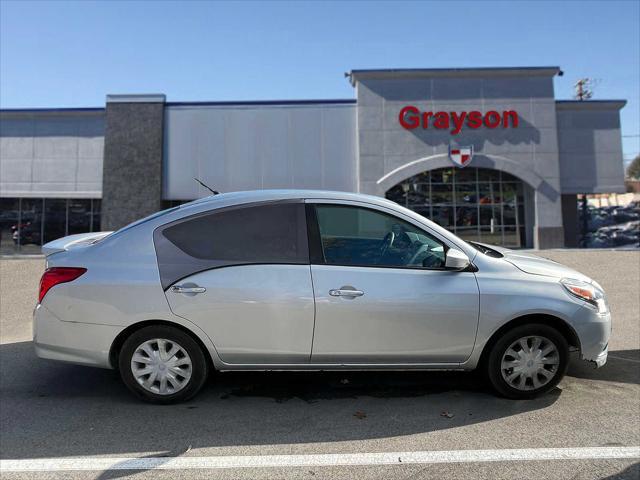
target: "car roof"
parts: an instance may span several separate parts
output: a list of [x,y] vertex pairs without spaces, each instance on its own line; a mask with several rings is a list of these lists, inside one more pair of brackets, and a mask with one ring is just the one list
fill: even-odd
[[237,204],[276,200],[295,199],[307,199],[311,198],[345,200],[366,200],[369,202],[379,204],[388,204],[389,200],[376,196],[350,192],[323,190],[301,189],[266,189],[264,190],[255,190],[231,192],[212,195],[202,198],[190,203],[189,205],[216,204],[217,203]]

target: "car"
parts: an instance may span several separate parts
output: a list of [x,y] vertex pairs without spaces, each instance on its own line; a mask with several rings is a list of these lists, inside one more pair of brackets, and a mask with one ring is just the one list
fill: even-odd
[[566,372],[571,349],[579,351],[582,358],[598,367],[606,363],[612,316],[603,290],[595,281],[567,267],[531,254],[465,241],[422,216],[391,201],[362,194],[304,190],[265,190],[219,194],[162,211],[116,231],[73,235],[43,245],[47,267],[41,279],[38,303],[34,312],[34,344],[38,357],[118,370],[126,386],[142,400],[163,404],[184,401],[198,393],[211,371],[254,370],[480,370],[499,394],[512,399],[529,399],[554,389]]

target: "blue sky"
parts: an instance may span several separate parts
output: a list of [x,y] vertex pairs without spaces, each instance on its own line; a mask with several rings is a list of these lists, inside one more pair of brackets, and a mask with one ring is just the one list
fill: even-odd
[[106,93],[166,93],[169,101],[270,99],[351,98],[355,95],[342,73],[356,68],[514,66],[559,65],[566,75],[555,80],[557,98],[571,98],[574,80],[584,76],[596,79],[595,98],[621,98],[629,100],[621,115],[625,158],[640,152],[640,1],[495,2],[232,2],[131,2],[51,1],[37,2],[0,0],[0,104],[1,108],[103,106]]

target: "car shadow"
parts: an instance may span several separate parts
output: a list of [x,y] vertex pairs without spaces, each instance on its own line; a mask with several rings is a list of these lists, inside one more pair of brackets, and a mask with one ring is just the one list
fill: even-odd
[[[160,452],[168,456],[179,456],[189,449],[237,446],[250,454],[252,446],[351,441],[392,437],[452,429],[548,408],[556,402],[562,391],[559,387],[549,394],[531,401],[515,401],[495,397],[477,374],[446,372],[266,372],[262,373],[232,372],[215,374],[197,397],[183,404],[167,406],[148,405],[135,399],[124,386],[116,371],[70,365],[37,359],[31,341],[0,345],[0,425],[0,458],[34,458],[82,455],[125,455],[134,452]],[[599,378],[600,371],[592,370],[590,378]],[[608,370],[601,369],[604,379]]]
[[629,466],[623,470],[613,475],[602,478],[602,480],[636,480],[640,478],[640,462],[636,462]]
[[633,384],[640,384],[640,349],[630,350],[610,351],[608,357],[607,362],[603,367],[596,369],[590,362],[581,361],[575,353],[572,357],[567,374],[568,375],[575,378]]

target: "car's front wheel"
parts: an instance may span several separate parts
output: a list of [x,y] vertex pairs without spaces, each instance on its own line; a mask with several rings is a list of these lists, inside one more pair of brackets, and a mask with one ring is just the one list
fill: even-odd
[[567,370],[569,358],[569,347],[565,338],[555,329],[546,325],[538,324],[529,324],[517,327],[507,332],[497,340],[489,354],[487,365],[489,378],[494,388],[503,396],[514,399],[529,399],[550,391],[560,382]]
[[140,329],[127,338],[121,349],[119,357],[119,368],[122,379],[129,389],[141,399],[154,403],[166,404],[184,401],[192,397],[200,390],[207,378],[208,368],[205,355],[198,343],[189,335],[181,330],[167,325],[154,325]]

